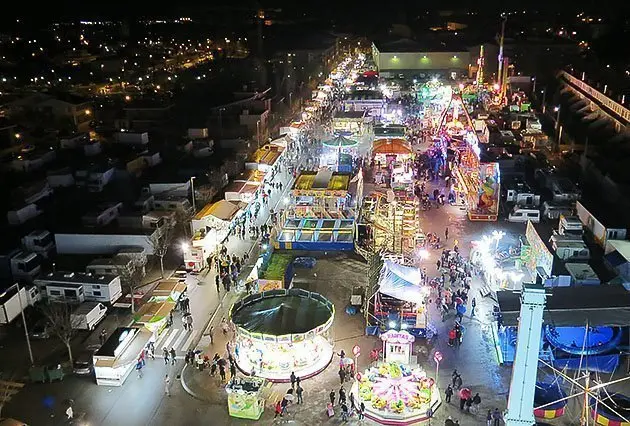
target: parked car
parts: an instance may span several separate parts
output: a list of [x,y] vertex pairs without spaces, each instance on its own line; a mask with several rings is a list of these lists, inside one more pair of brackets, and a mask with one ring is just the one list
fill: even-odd
[[47,339],[51,337],[52,333],[51,327],[47,319],[40,319],[34,326],[29,329],[29,333],[32,339]]
[[180,281],[184,281],[187,279],[188,273],[185,269],[179,269],[174,272],[172,277]]
[[88,375],[92,374],[93,368],[93,351],[88,350],[84,350],[77,355],[74,360],[73,366],[73,370],[74,374],[81,375]]

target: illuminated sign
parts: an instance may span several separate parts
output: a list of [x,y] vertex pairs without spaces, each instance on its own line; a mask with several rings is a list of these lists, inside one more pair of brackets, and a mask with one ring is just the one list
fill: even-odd
[[524,262],[531,274],[535,276],[537,267],[542,268],[548,277],[551,276],[553,261],[553,255],[540,237],[531,221],[528,221],[525,235],[530,246],[529,255]]

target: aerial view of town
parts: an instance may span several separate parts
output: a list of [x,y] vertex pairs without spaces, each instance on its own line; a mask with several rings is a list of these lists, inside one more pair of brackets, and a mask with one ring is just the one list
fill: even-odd
[[125,5],[87,4],[71,0],[49,5],[21,4],[0,16],[0,426],[366,425],[525,426],[630,426],[630,4],[541,2],[397,3],[250,1],[183,2],[169,6],[141,1]]

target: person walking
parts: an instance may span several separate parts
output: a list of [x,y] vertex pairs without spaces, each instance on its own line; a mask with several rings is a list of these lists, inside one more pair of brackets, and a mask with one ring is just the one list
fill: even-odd
[[167,373],[165,376],[164,382],[165,388],[165,395],[170,397],[171,396],[170,391],[170,379]]
[[297,386],[296,390],[297,400],[297,404],[303,404],[303,389],[298,383]]
[[488,409],[486,419],[486,426],[492,426],[492,410]]
[[224,364],[219,364],[219,371],[222,383],[226,381],[226,374],[225,369],[223,365]]
[[230,366],[230,380],[234,380],[234,379],[236,376],[236,368],[234,363],[231,363]]
[[460,393],[460,397],[459,406],[460,410],[464,410],[464,409],[466,402],[466,398],[462,397]]
[[445,402],[450,403],[453,393],[454,393],[453,388],[451,384],[449,384],[446,389],[445,392]]
[[497,409],[499,408],[495,408],[492,414],[492,416],[493,426],[500,426],[500,425],[502,418],[501,412]]
[[282,401],[278,400],[275,406],[275,412],[274,419],[278,417],[278,416],[282,416],[282,409],[281,402]]
[[169,357],[169,352],[167,348],[165,347],[163,347],[163,355],[165,363],[165,365],[168,365]]
[[142,373],[143,363],[140,359],[137,361],[136,368],[135,366],[138,376],[138,378],[142,378],[143,377]]
[[445,229],[445,240],[448,240],[449,232],[449,230],[447,226]]
[[295,389],[296,380],[296,376],[294,372],[291,372],[290,378],[291,388],[294,389]]
[[360,404],[358,414],[358,418],[359,420],[363,420],[364,418],[365,405],[363,401]]
[[476,299],[473,297],[471,301],[471,312],[470,316],[472,319],[475,315]]
[[460,375],[456,369],[455,369],[452,374],[452,384],[455,389],[456,382],[458,377],[460,377]]
[[336,391],[332,390],[329,395],[330,401],[330,402],[333,406],[335,403],[335,392]]
[[170,350],[171,361],[171,365],[175,365],[176,361],[176,352],[174,348],[172,346]]
[[220,294],[220,277],[218,272],[215,276],[215,284],[217,292],[217,294]]
[[350,410],[351,416],[353,412],[356,411],[355,401],[354,400],[354,396],[352,392],[351,392],[349,396],[350,408]]
[[344,384],[346,374],[344,369],[342,368],[340,368],[338,373],[340,380],[340,384],[343,385],[343,382]]
[[105,329],[104,329],[100,331],[99,337],[100,345],[102,346],[105,342],[107,339],[107,333]]
[[342,387],[339,390],[338,395],[339,393],[339,402],[341,403],[345,403],[346,401],[346,395],[345,390],[342,385]]
[[348,407],[344,401],[341,405],[341,419],[343,422],[347,422],[348,420]]
[[480,404],[481,404],[481,398],[479,394],[480,393],[476,393],[472,399],[472,411],[475,415],[478,412]]
[[210,339],[210,344],[213,345],[213,338],[214,328],[215,327],[211,326],[208,332],[208,335]]

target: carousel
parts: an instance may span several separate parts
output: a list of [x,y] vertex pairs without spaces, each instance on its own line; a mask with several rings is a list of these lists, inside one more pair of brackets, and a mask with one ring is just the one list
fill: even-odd
[[248,296],[232,306],[229,316],[236,328],[235,360],[239,369],[246,374],[264,378],[274,382],[288,382],[292,371],[300,378],[307,378],[316,375],[326,368],[331,361],[333,354],[333,347],[329,332],[334,316],[334,305],[321,295],[299,289],[273,290]]
[[333,170],[335,172],[352,172],[354,160],[358,156],[357,149],[358,141],[340,135],[332,139],[328,140],[322,142],[323,150],[320,160],[320,166]]

